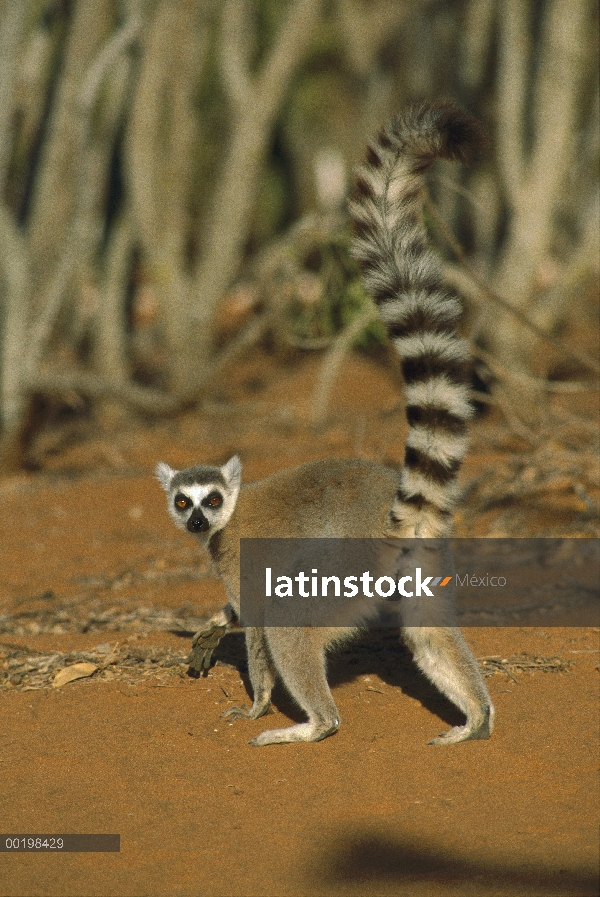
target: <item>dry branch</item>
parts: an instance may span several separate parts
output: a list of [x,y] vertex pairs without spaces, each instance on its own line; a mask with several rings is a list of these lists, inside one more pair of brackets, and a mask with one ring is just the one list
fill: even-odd
[[512,371],[507,366],[502,364],[490,353],[477,346],[472,344],[470,353],[484,362],[495,375],[501,379],[520,384],[529,385],[548,393],[558,393],[563,394],[596,391],[600,390],[600,384],[585,381],[575,382],[553,382],[532,376],[519,371]]
[[306,52],[321,9],[321,0],[297,0],[289,5],[284,21],[266,57],[255,73],[250,72],[246,49],[240,39],[247,21],[247,9],[244,0],[226,0],[223,6],[221,41],[225,81],[232,109],[232,129],[230,142],[220,179],[213,200],[208,232],[204,235],[203,250],[195,275],[196,293],[200,298],[194,309],[196,323],[198,368],[196,381],[200,386],[208,373],[208,362],[212,341],[212,320],[218,303],[238,271],[245,243],[250,230],[253,206],[263,159],[277,114],[292,77]]
[[313,395],[311,416],[313,425],[318,426],[324,422],[332,390],[339,373],[341,366],[346,355],[358,338],[369,325],[379,318],[377,310],[373,305],[369,305],[361,314],[356,316],[336,337],[323,362],[318,382]]
[[144,413],[156,416],[172,414],[182,409],[183,402],[154,390],[131,383],[101,377],[93,373],[85,371],[71,371],[65,374],[42,371],[26,379],[26,385],[30,393],[53,394],[66,394],[74,392],[93,398],[113,398]]
[[427,198],[426,207],[460,264],[460,268],[446,265],[444,269],[444,277],[461,292],[478,302],[483,296],[498,305],[521,324],[541,339],[553,345],[560,353],[595,373],[600,373],[600,363],[579,351],[567,346],[551,334],[542,329],[519,308],[512,304],[489,285],[480,277],[469,262],[463,249],[433,203]]

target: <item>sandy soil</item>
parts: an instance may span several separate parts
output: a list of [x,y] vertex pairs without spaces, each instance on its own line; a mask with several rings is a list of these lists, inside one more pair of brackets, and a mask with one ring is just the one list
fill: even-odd
[[[276,716],[269,720],[224,722],[219,715],[234,703],[246,702],[249,689],[241,634],[228,634],[214,654],[217,662],[207,678],[189,679],[184,660],[197,618],[223,604],[224,594],[192,540],[176,532],[165,514],[164,497],[150,474],[157,459],[181,466],[202,461],[220,462],[239,450],[248,480],[313,457],[356,455],[393,462],[402,460],[403,425],[396,380],[374,361],[349,359],[335,394],[331,423],[317,434],[306,423],[317,360],[286,371],[263,359],[250,360],[210,408],[153,427],[125,420],[111,429],[74,432],[66,443],[64,427],[39,448],[40,471],[1,480],[0,559],[0,828],[3,833],[120,833],[120,853],[0,854],[0,894],[6,897],[191,897],[333,895],[581,897],[598,894],[598,629],[471,628],[466,634],[478,658],[500,661],[487,681],[497,709],[497,730],[491,740],[443,748],[427,746],[427,740],[460,720],[459,714],[422,679],[392,632],[369,634],[334,657],[330,679],[343,722],[340,732],[322,743],[252,748],[246,742],[258,732],[300,716],[283,691],[276,694]],[[573,486],[586,478],[583,467],[553,480],[538,450],[527,454],[498,418],[476,423],[472,451],[463,475],[468,494],[457,523],[461,535],[593,535],[589,493]],[[50,687],[57,669],[86,660],[97,667],[93,675],[57,688]],[[492,482],[506,484],[502,501],[488,500]],[[526,493],[530,468],[546,487]],[[555,468],[560,451],[548,446]]]

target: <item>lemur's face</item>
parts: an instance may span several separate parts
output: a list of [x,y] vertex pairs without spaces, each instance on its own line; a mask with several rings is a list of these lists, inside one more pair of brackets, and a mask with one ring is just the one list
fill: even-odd
[[234,456],[222,468],[198,466],[179,471],[174,470],[164,463],[159,463],[156,468],[156,475],[167,494],[169,512],[176,526],[198,536],[205,542],[216,532],[224,528],[234,511],[241,483],[241,465],[238,457]]

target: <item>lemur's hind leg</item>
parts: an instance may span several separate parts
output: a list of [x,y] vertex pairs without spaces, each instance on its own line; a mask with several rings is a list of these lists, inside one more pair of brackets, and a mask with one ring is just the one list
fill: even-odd
[[270,708],[271,693],[275,680],[275,668],[272,661],[265,636],[265,630],[260,628],[248,627],[245,631],[249,670],[250,677],[253,690],[253,703],[251,708],[246,708],[234,706],[221,715],[225,718],[230,719],[243,718],[256,719],[267,713]]
[[320,741],[337,730],[340,719],[327,682],[325,670],[325,653],[324,634],[318,629],[291,628],[266,629],[266,635],[274,664],[288,691],[308,717],[307,722],[280,729],[263,731],[249,743],[258,746],[276,743]]
[[462,726],[455,726],[445,733],[431,740],[430,744],[451,744],[474,739],[488,739],[493,731],[494,719],[494,710],[477,663],[458,629],[442,627],[409,627],[402,630],[405,640],[418,666],[431,682],[454,704],[466,715],[466,723]]

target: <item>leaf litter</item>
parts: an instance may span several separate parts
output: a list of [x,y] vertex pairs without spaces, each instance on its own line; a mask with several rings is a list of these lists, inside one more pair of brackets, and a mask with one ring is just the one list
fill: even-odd
[[77,679],[92,677],[104,680],[124,680],[130,682],[140,682],[152,677],[160,679],[175,676],[185,676],[187,669],[187,652],[179,652],[167,647],[144,647],[130,643],[110,645],[102,644],[86,650],[49,654],[35,651],[27,646],[22,646],[0,641],[0,689],[25,690],[53,687],[57,688]]
[[[28,647],[0,641],[0,689],[28,690],[52,687],[58,688],[78,679],[92,677],[103,680],[116,680],[139,683],[152,678],[163,680],[174,677],[186,677],[188,666],[188,651],[175,651],[168,647],[155,646],[145,647],[130,643],[134,635],[124,644],[100,644],[91,649],[51,654],[35,651]],[[504,673],[515,682],[515,672],[567,672],[571,667],[571,663],[560,658],[522,653],[504,658],[500,655],[480,658],[483,673],[486,678],[496,673]],[[225,661],[216,661],[221,665],[230,666]]]

